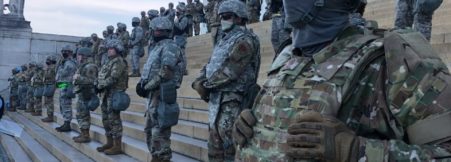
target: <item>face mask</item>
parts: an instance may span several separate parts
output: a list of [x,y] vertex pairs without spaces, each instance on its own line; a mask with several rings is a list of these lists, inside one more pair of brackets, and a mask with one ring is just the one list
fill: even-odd
[[229,21],[221,20],[221,28],[223,31],[227,31],[233,28],[234,27],[234,23]]

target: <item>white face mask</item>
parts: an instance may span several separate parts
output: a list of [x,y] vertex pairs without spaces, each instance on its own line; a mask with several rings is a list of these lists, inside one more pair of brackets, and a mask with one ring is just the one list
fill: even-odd
[[234,25],[234,23],[230,21],[221,20],[221,29],[224,31],[230,30]]

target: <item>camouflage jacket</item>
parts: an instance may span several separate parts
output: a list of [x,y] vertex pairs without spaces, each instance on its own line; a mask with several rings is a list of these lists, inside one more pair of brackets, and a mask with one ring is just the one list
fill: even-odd
[[36,70],[34,69],[36,68],[30,68],[26,71],[25,71],[24,75],[24,79],[27,83],[28,86],[31,86],[31,80]]
[[150,21],[148,17],[146,16],[142,17],[141,17],[139,26],[142,28],[144,32],[148,31],[150,26]]
[[128,69],[126,61],[122,57],[118,56],[117,57],[111,58],[110,58],[106,64],[102,66],[100,72],[99,70],[98,79],[98,86],[100,85],[105,87],[109,90],[126,90],[128,87]]
[[102,39],[98,38],[97,41],[95,41],[91,40],[92,44],[93,44],[91,48],[91,50],[93,55],[97,55],[100,54],[99,51],[99,46],[101,45],[102,41]]
[[221,19],[219,15],[217,14],[219,10],[220,5],[221,5],[224,0],[218,0],[214,1],[215,5],[214,5],[212,17],[211,16],[210,23],[214,26],[218,26],[220,25],[220,21]]
[[135,27],[132,31],[132,34],[131,34],[129,42],[130,46],[134,47],[135,46],[143,46],[144,33],[143,29],[139,26]]
[[83,64],[79,65],[76,75],[78,75],[78,77],[74,79],[73,83],[74,85],[74,92],[77,93],[79,98],[88,99],[90,99],[92,95],[95,95],[94,91],[95,85],[94,85],[97,79],[98,71],[98,69],[96,65],[91,62],[88,62]]
[[206,18],[208,22],[212,22],[211,18],[212,18],[214,7],[215,2],[213,1],[209,2],[208,2],[206,6],[204,8]]
[[65,82],[72,83],[73,79],[73,75],[74,75],[77,69],[77,65],[75,61],[71,58],[68,58],[63,60],[58,64],[57,68],[56,81],[59,82]]
[[190,17],[196,14],[196,7],[194,3],[190,3],[186,4],[186,15],[188,15]]
[[[152,82],[154,88],[158,87],[160,83],[166,81],[171,80],[177,83],[177,87],[180,87],[183,77],[181,64],[183,60],[181,49],[177,46],[173,40],[169,39],[164,39],[166,40],[162,40],[155,44],[154,48],[150,51],[149,56],[146,63],[143,68],[143,73],[140,79],[148,81],[156,79],[157,80]],[[169,66],[169,71],[173,74],[170,78],[165,80],[163,74],[168,72],[164,72],[163,66]]]
[[55,84],[56,82],[56,66],[54,65],[51,65],[47,66],[47,67],[44,72],[44,84],[48,84],[47,85],[51,84]]
[[183,15],[178,17],[178,22],[175,22],[174,25],[174,35],[177,36],[187,36],[189,31],[189,20],[186,15]]
[[13,77],[10,80],[10,94],[13,96],[17,96],[18,94],[19,78],[20,73],[19,75],[19,73],[11,76]]
[[[254,104],[253,111],[258,121],[254,129],[255,134],[248,145],[238,150],[236,161],[258,161],[262,160],[285,161],[299,161],[288,157],[283,153],[287,150],[286,139],[288,126],[295,121],[295,116],[299,113],[314,110],[328,115],[335,116],[355,132],[358,137],[359,147],[355,157],[349,157],[361,161],[417,161],[448,160],[451,154],[448,140],[451,133],[445,134],[447,138],[427,143],[419,144],[411,138],[434,132],[417,125],[445,114],[450,111],[451,103],[447,98],[451,94],[451,90],[447,84],[451,82],[451,77],[446,67],[427,42],[419,33],[410,32],[402,33],[390,32],[374,34],[363,34],[357,30],[349,28],[340,35],[334,42],[311,58],[293,55],[291,46],[286,47],[274,63],[267,79]],[[428,127],[441,128],[446,128],[448,124],[442,122]],[[419,51],[426,52],[414,58],[411,51]],[[423,129],[411,130],[417,127]]]
[[166,15],[168,19],[172,22],[174,21],[176,14],[176,10],[174,9],[167,9],[166,12],[167,14]]
[[194,9],[195,11],[193,12],[193,16],[196,21],[200,21],[201,16],[204,14],[204,6],[200,1],[199,3],[195,3],[194,5]]
[[120,39],[124,47],[127,47],[128,43],[129,45],[130,35],[128,31],[124,31],[120,33],[116,33],[118,34],[119,41]]
[[32,78],[31,79],[31,85],[34,87],[39,87],[44,85],[44,75],[45,71],[41,68],[36,68],[35,72],[34,73]]

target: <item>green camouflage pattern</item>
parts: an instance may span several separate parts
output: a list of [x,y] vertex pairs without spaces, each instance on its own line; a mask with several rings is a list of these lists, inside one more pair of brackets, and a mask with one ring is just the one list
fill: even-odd
[[[41,88],[45,87],[44,86],[44,75],[45,71],[41,68],[37,68],[31,80],[32,80],[32,85],[34,89]],[[39,97],[34,96],[33,99],[34,105],[33,110],[36,112],[42,112],[42,106],[43,108],[42,101],[43,96]]]
[[89,62],[79,65],[76,75],[79,77],[74,78],[74,86],[75,92],[77,95],[76,111],[77,109],[76,117],[80,129],[89,130],[90,126],[90,111],[88,107],[88,103],[92,97],[96,95],[95,90],[94,92],[95,86],[95,82],[97,79],[98,70],[97,66],[93,63],[89,61]]
[[[56,65],[52,64],[53,65],[48,65],[44,72],[44,84],[49,85],[55,85],[56,83]],[[47,111],[47,114],[51,114],[48,116],[53,116],[54,109],[54,105],[53,96],[48,96],[50,97],[44,97],[44,101],[43,106]]]
[[[282,66],[271,71],[260,92],[253,107],[253,112],[258,121],[254,129],[254,136],[246,146],[238,146],[235,161],[302,161],[298,159],[292,159],[284,154],[289,147],[286,143],[287,131],[288,126],[295,121],[294,117],[300,113],[313,110],[326,115],[335,116],[355,132],[358,137],[359,146],[355,157],[349,157],[361,161],[450,161],[450,146],[446,139],[422,145],[414,145],[407,137],[406,129],[415,122],[447,112],[451,105],[447,98],[451,93],[446,83],[451,82],[451,77],[440,59],[430,47],[425,39],[418,40],[416,36],[408,36],[413,32],[386,32],[385,36],[381,33],[367,34],[348,28],[333,43],[310,58],[297,56],[290,54],[291,58]],[[444,122],[442,126],[433,126],[439,128],[446,128],[448,123]],[[287,53],[280,55],[286,57]],[[290,52],[289,49],[282,52]],[[413,51],[419,51],[416,55]]]

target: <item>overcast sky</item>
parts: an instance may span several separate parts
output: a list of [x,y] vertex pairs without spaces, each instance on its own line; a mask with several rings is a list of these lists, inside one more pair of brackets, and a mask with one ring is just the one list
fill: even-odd
[[[127,24],[127,30],[131,30],[131,19],[135,16],[140,17],[140,11],[146,11],[150,9],[158,9],[163,5],[166,9],[169,2],[173,2],[176,6],[180,0],[25,0],[25,7],[24,11],[25,19],[32,22],[31,23],[34,32],[79,36],[88,36],[92,33],[96,33],[101,37],[101,33],[107,25],[113,25],[116,27],[116,22],[122,22]],[[4,0],[6,4],[9,0]]]

